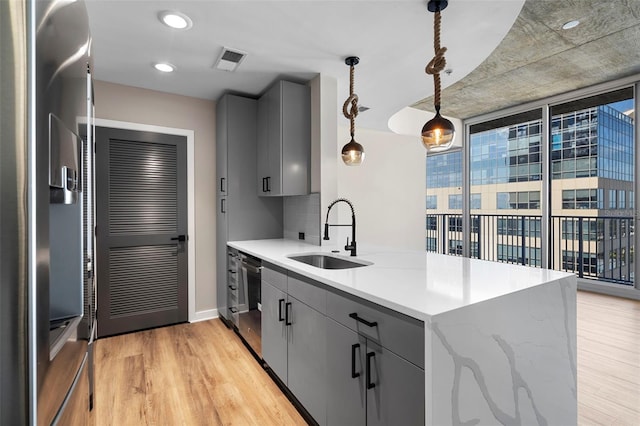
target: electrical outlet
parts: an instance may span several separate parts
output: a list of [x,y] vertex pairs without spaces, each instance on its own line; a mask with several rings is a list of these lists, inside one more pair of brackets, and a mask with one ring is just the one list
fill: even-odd
[[299,232],[298,235],[299,240],[305,240],[305,233],[303,232]]

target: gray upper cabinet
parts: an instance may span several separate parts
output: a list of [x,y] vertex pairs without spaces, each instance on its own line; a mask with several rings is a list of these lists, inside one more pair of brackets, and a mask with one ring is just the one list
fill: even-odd
[[227,151],[228,131],[227,129],[229,117],[228,98],[229,97],[225,96],[218,101],[216,108],[216,194],[219,196],[227,195],[228,191],[227,167]]
[[266,91],[264,95],[259,99],[258,112],[258,131],[257,186],[258,194],[262,196],[283,196],[308,194],[310,190],[310,155],[311,135],[310,88],[306,85],[284,81],[278,81]]
[[257,155],[257,132],[258,100],[249,98],[226,94],[216,104],[216,164],[217,224],[216,265],[217,307],[220,314],[225,317],[227,310],[227,256],[226,245],[228,241],[276,238],[283,238],[283,199],[259,197],[255,190],[255,184],[257,173],[255,167]]

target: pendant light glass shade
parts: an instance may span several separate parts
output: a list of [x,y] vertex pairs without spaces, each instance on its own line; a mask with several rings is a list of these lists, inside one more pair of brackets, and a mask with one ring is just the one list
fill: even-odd
[[455,128],[452,122],[440,115],[439,110],[433,119],[430,120],[423,126],[421,135],[423,144],[428,152],[438,152],[447,150],[452,146],[455,135]]
[[434,13],[434,56],[425,68],[427,74],[433,75],[434,81],[434,104],[436,115],[423,126],[421,134],[422,142],[428,152],[438,152],[447,150],[452,146],[455,135],[455,128],[452,122],[440,115],[441,97],[441,87],[440,72],[444,70],[446,65],[446,60],[444,56],[447,49],[440,45],[441,19],[441,11],[445,9],[448,4],[448,0],[429,0],[427,6],[429,11]]
[[341,153],[342,159],[345,164],[349,166],[356,166],[361,164],[364,160],[365,154],[363,147],[352,138],[350,142],[345,145],[342,149]]
[[358,95],[354,93],[354,82],[355,78],[354,73],[354,68],[359,62],[359,57],[351,56],[345,59],[345,64],[350,67],[350,81],[349,96],[343,105],[343,113],[346,118],[350,120],[350,130],[351,140],[342,148],[341,155],[344,164],[348,166],[359,166],[364,160],[365,154],[362,146],[354,140],[355,130],[355,119],[358,115],[359,109],[357,104],[358,100]]

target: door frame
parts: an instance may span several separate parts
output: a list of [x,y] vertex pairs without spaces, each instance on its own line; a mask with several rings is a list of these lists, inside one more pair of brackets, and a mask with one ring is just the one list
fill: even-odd
[[[187,247],[189,255],[188,258],[188,322],[198,321],[199,319],[195,311],[195,243],[196,239],[195,226],[195,169],[194,130],[167,127],[137,123],[105,119],[95,118],[94,126],[99,127],[114,128],[118,129],[150,132],[181,136],[185,136],[187,140],[187,206],[188,234]],[[97,281],[96,286],[101,285]],[[208,312],[204,314],[209,317]],[[99,268],[100,264],[95,266]]]

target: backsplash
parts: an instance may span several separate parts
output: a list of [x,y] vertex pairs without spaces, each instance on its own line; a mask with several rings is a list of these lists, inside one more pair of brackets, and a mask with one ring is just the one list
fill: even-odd
[[313,193],[308,195],[284,197],[284,239],[299,240],[299,233],[302,232],[305,234],[304,242],[316,245],[320,245],[320,193]]

